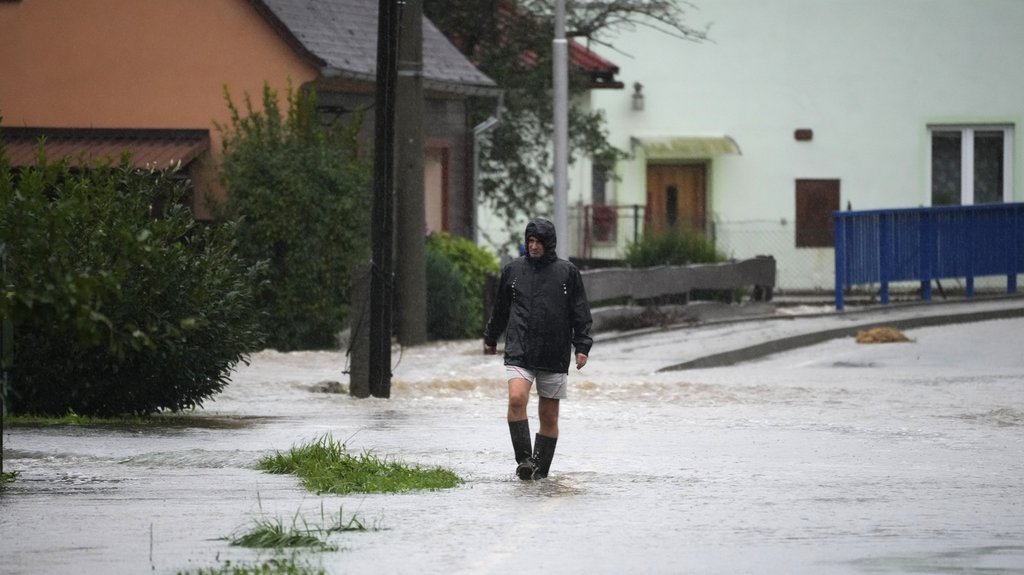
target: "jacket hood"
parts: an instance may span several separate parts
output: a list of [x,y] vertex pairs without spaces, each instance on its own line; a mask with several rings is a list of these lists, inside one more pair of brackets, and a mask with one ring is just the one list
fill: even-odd
[[534,236],[538,238],[544,247],[544,254],[543,261],[552,261],[557,259],[556,249],[557,243],[556,232],[554,224],[548,220],[543,218],[535,218],[528,223],[525,230],[524,239],[527,244],[530,236]]

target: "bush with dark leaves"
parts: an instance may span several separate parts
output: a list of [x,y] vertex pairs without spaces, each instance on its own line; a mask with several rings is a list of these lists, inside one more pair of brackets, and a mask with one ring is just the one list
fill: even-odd
[[74,166],[66,159],[47,164],[42,146],[37,166],[15,172],[0,151],[0,241],[6,253],[0,313],[14,324],[14,362],[9,368],[8,408],[14,413],[63,415],[70,411],[84,415],[146,414],[162,410],[177,411],[197,406],[223,389],[234,366],[263,343],[253,294],[259,270],[234,255],[234,226],[230,223],[207,225],[197,223],[183,203],[188,185],[172,173],[136,170],[126,156],[116,165]]

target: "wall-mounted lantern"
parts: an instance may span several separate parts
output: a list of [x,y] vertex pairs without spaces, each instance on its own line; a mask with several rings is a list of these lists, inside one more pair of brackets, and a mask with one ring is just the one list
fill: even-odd
[[641,83],[635,82],[633,86],[634,91],[632,95],[632,109],[636,111],[640,111],[644,110],[644,96],[642,92],[643,87]]

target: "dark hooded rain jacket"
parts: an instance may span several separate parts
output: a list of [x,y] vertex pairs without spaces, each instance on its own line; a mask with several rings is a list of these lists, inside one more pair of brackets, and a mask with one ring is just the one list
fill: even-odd
[[592,321],[589,305],[579,270],[569,261],[558,259],[556,253],[556,237],[554,225],[546,219],[534,219],[526,227],[525,237],[536,236],[545,247],[544,257],[533,259],[527,254],[512,261],[503,269],[493,310],[485,330],[484,343],[495,347],[501,335],[505,335],[504,363],[532,370],[567,373],[572,360],[571,346],[578,353],[589,354],[592,344],[590,333]]

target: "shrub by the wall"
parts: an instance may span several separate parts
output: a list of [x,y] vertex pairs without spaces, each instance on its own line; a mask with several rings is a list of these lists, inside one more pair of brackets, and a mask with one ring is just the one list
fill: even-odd
[[715,249],[713,242],[702,233],[683,226],[674,226],[657,233],[645,233],[639,241],[630,244],[627,248],[625,260],[630,265],[637,268],[667,265],[684,265],[700,263],[714,263],[724,261],[726,257]]
[[441,232],[431,234],[427,239],[428,335],[433,339],[455,339],[480,337],[485,321],[484,292],[487,273],[495,274],[499,271],[498,261],[493,255],[477,246],[467,239]]
[[187,187],[170,174],[135,170],[126,157],[117,166],[99,165],[73,169],[67,160],[47,164],[42,155],[38,166],[15,173],[6,162],[0,146],[0,243],[6,246],[7,257],[0,301],[0,313],[14,322],[14,362],[10,370],[8,406],[13,412],[62,415],[70,410],[83,415],[139,414],[192,408],[223,389],[234,366],[261,345],[253,289],[257,270],[233,255],[233,226],[197,224],[182,202]]
[[428,250],[425,255],[426,261],[427,296],[428,303],[427,334],[430,340],[446,340],[466,338],[471,327],[470,310],[467,306],[466,290],[462,283],[462,279],[457,269],[443,254],[435,250]]

